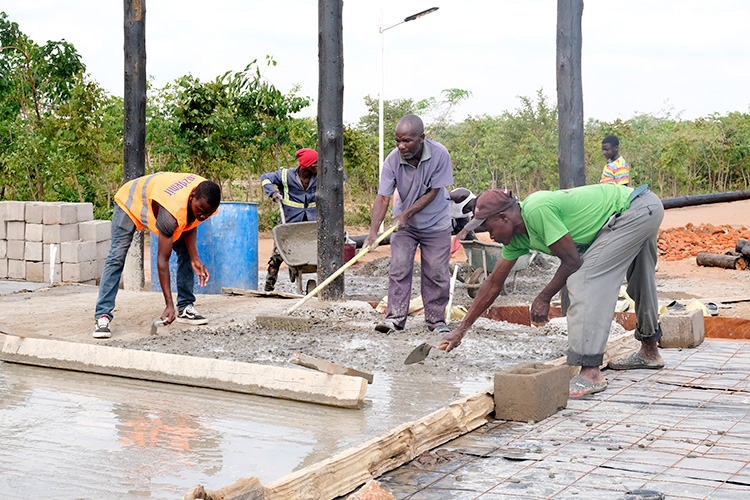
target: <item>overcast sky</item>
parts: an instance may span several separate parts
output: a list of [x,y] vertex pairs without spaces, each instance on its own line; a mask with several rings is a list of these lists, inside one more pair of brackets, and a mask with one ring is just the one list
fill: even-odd
[[[556,0],[349,0],[344,2],[344,121],[354,125],[365,112],[363,96],[377,97],[380,90],[380,25],[386,28],[417,12],[437,5],[438,11],[413,21],[395,26],[384,31],[384,99],[439,97],[442,89],[461,88],[473,94],[454,114],[454,121],[470,115],[497,115],[519,107],[518,95],[533,97],[540,88],[552,103],[556,102],[555,67]],[[663,116],[666,111],[688,120],[716,113],[750,112],[750,38],[747,34],[750,6],[747,0],[624,0],[618,1],[590,0],[585,3],[583,17],[583,88],[585,117],[608,121],[644,113]],[[314,116],[317,110],[317,0],[146,0],[147,71],[159,87],[187,73],[208,81],[227,71],[241,71],[250,61],[272,55],[278,65],[263,72],[284,93],[299,85],[299,93],[315,100],[301,115]],[[78,49],[90,75],[112,94],[123,95],[123,2],[110,0],[33,0],[8,2],[0,9],[38,44],[64,38]]]

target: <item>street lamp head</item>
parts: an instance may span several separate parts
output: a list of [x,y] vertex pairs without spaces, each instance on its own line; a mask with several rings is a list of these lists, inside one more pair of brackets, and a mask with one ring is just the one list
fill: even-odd
[[404,19],[404,22],[407,22],[415,20],[423,16],[431,13],[436,11],[440,8],[438,7],[432,7],[432,8],[425,10],[415,14],[409,16]]

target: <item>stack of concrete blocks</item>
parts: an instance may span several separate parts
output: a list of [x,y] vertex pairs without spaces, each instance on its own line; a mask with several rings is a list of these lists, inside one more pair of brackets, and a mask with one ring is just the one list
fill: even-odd
[[110,221],[93,220],[93,204],[87,203],[1,201],[0,206],[0,279],[5,279],[45,283],[71,282],[97,285],[109,250],[110,242]]

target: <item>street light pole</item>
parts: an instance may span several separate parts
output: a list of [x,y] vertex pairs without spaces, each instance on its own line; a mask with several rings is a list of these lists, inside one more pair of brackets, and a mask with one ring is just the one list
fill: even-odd
[[[379,128],[379,179],[382,174],[382,170],[384,159],[384,140],[383,113],[384,115],[383,104],[384,74],[384,32],[392,28],[404,23],[415,20],[425,15],[429,14],[438,10],[438,7],[434,7],[409,16],[400,22],[383,29],[383,12],[381,8],[380,29],[379,27],[380,39],[380,63],[381,71],[378,114]],[[383,230],[382,223],[380,230]]]

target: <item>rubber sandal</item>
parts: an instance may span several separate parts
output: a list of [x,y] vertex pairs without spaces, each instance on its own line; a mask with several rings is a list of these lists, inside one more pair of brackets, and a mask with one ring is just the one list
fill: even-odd
[[664,367],[664,361],[658,361],[648,360],[640,356],[638,352],[635,352],[626,358],[614,361],[610,361],[608,364],[608,368],[616,370],[645,369],[660,369]]
[[706,302],[705,306],[711,316],[717,316],[719,313],[719,309],[718,305],[714,302]]
[[671,301],[668,305],[667,303],[666,309],[669,310],[681,310],[685,309],[685,305],[675,300]]
[[606,380],[601,382],[593,382],[584,378],[580,375],[576,375],[570,380],[569,391],[569,398],[576,399],[605,390],[607,386]]

